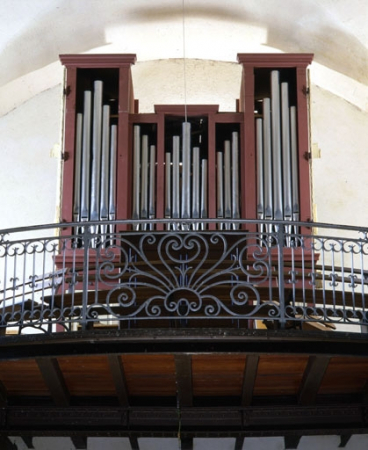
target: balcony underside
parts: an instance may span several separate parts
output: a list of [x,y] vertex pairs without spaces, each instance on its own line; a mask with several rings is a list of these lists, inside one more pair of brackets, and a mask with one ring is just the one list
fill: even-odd
[[0,411],[0,431],[2,435],[97,436],[141,436],[176,437],[180,421],[181,437],[299,436],[312,434],[352,434],[368,432],[367,413],[367,383],[368,376],[367,339],[365,335],[345,333],[221,329],[102,330],[44,335],[2,337],[0,341],[0,377],[2,385],[2,407]]

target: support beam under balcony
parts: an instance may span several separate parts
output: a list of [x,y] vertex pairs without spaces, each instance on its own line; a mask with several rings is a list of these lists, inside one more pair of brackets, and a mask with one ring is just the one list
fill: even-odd
[[251,406],[252,401],[254,386],[257,374],[258,367],[259,357],[258,355],[248,355],[246,359],[246,365],[245,363],[244,373],[243,384],[241,406]]
[[180,444],[181,444],[179,448],[181,448],[181,450],[193,450],[193,437],[184,437],[180,439]]
[[345,434],[340,436],[340,443],[338,447],[341,448],[345,448],[351,437],[351,434]]
[[31,436],[21,436],[21,440],[22,439],[24,443],[28,450],[29,449],[34,449],[33,441],[33,437]]
[[235,443],[234,450],[241,450],[243,449],[244,441],[244,436],[240,436],[236,437]]
[[111,373],[114,383],[116,392],[119,400],[119,404],[122,406],[129,406],[129,400],[124,369],[120,356],[116,355],[108,355],[108,359]]
[[192,406],[193,402],[192,376],[191,355],[182,354],[180,355],[175,355],[175,365],[176,379],[178,395],[178,399],[180,407]]
[[130,445],[132,450],[140,450],[139,448],[138,437],[135,435],[131,435],[130,437],[129,435],[129,439]]
[[3,383],[0,380],[0,406],[2,406],[6,405],[7,401],[7,395],[8,397],[7,391]]
[[58,406],[68,406],[70,403],[70,395],[68,390],[62,373],[59,366],[58,362],[56,358],[36,358],[37,363],[45,383],[49,390],[54,402]]
[[301,405],[311,405],[315,404],[319,388],[329,363],[329,358],[325,356],[314,356],[309,357],[308,363],[304,373],[301,385],[298,396],[298,403]]
[[75,449],[79,449],[83,450],[87,449],[87,437],[83,436],[72,436],[71,439],[75,448]]
[[286,436],[284,437],[285,449],[297,449],[301,438],[301,436]]

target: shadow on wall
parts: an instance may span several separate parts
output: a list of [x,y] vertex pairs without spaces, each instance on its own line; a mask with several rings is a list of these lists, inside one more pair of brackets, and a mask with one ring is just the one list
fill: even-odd
[[[86,3],[67,0],[59,0],[48,13],[40,14],[38,20],[8,43],[2,54],[3,65],[0,69],[0,86],[23,75],[55,62],[59,53],[78,53],[87,51],[107,44],[104,31],[110,26],[180,20],[183,12],[181,1],[175,6],[161,6],[154,2],[137,0],[129,6],[119,0],[111,0],[108,4],[104,2],[89,2],[86,10]],[[281,9],[278,2],[274,2],[275,7],[253,0],[245,2],[235,2],[228,6],[218,6],[222,2],[212,0],[212,5],[198,5],[192,2],[186,6],[186,15],[188,22],[193,18],[203,18],[222,22],[230,28],[232,23],[260,26],[267,29],[268,39],[264,44],[285,52],[308,52],[315,53],[315,61],[362,83],[368,84],[367,74],[368,70],[367,49],[359,40],[340,25],[338,18],[333,19],[333,14],[312,0],[305,0],[298,2],[294,0],[284,0]],[[242,51],[241,47],[234,50],[234,55]],[[154,36],[150,36],[150,46],[154,40]]]

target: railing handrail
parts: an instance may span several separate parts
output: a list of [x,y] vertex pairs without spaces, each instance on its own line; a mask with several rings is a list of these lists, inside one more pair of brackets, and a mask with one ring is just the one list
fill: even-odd
[[168,224],[172,223],[189,224],[199,224],[203,223],[210,224],[226,223],[235,224],[250,224],[254,225],[261,224],[265,225],[270,224],[283,226],[292,224],[292,226],[310,229],[318,229],[318,228],[354,231],[360,232],[368,236],[368,227],[339,224],[332,224],[324,222],[302,221],[298,221],[254,219],[227,219],[223,218],[209,219],[199,219],[140,219],[136,220],[130,219],[103,220],[80,222],[63,222],[8,228],[0,230],[0,237],[12,233],[17,233],[41,230],[54,229],[64,229],[83,226],[93,226],[106,224],[125,225],[131,225],[144,223],[151,224]]

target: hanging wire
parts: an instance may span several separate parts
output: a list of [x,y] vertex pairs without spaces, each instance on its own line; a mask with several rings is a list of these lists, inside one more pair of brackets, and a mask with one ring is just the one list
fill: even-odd
[[186,49],[185,22],[185,0],[182,0],[182,33],[183,55],[183,76],[184,98],[184,104],[185,118],[185,122],[187,122],[187,99],[186,74]]

